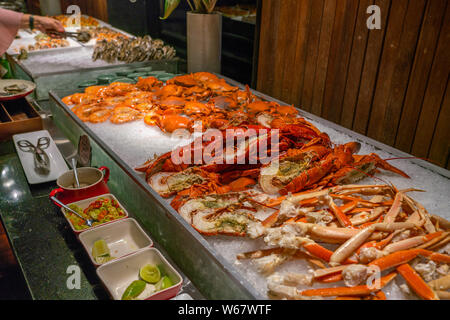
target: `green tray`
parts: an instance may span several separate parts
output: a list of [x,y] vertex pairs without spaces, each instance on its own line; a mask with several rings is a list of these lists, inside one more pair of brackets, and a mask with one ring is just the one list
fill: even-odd
[[86,88],[92,86],[98,85],[98,81],[96,80],[85,80],[87,81],[80,82],[78,85],[79,88]]
[[108,84],[112,82],[110,81],[117,78],[117,75],[113,74],[105,74],[107,75],[102,75],[98,77],[97,78],[99,84]]

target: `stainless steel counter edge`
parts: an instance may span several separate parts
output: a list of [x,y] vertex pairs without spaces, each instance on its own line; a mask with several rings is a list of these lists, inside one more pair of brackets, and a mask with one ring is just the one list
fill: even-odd
[[[207,254],[212,261],[227,275],[248,299],[254,299],[263,300],[268,299],[257,292],[249,282],[239,274],[235,268],[226,260],[187,222],[158,194],[135,172],[133,168],[129,167],[117,154],[106,145],[77,117],[71,112],[69,108],[65,105],[54,91],[49,92],[50,99],[55,101],[71,119],[87,133],[118,165],[137,185],[141,187],[152,200],[170,214],[168,217],[181,226],[188,232],[191,239],[199,244],[206,249]],[[183,270],[199,290],[202,286],[195,282],[192,276]]]
[[[27,67],[27,66],[22,63],[21,60],[17,59],[17,55],[12,56],[8,54],[8,57],[12,60],[32,79],[37,79],[42,76],[50,76],[62,74],[72,73],[89,70],[95,69],[96,70],[104,70],[106,71],[115,69],[118,67],[123,67],[138,68],[145,65],[147,63],[154,61],[161,63],[168,62],[172,62],[176,61],[178,63],[181,61],[180,58],[176,57],[173,59],[152,60],[140,62],[135,62],[128,64],[126,63],[114,64],[98,67],[93,68],[93,67],[84,68],[81,65],[78,70],[64,71],[49,72],[43,73],[39,73],[33,74]],[[88,48],[83,46],[84,47],[70,48],[66,48],[66,51],[75,50],[79,49]],[[45,52],[38,53],[36,54],[45,54]]]

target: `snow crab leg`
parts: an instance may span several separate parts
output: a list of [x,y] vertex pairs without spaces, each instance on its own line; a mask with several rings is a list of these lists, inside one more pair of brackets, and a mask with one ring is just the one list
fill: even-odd
[[380,279],[381,287],[373,286],[375,287],[369,287],[368,285],[364,285],[352,287],[342,287],[332,288],[314,289],[306,290],[301,292],[301,295],[306,296],[320,296],[324,297],[339,296],[366,296],[371,294],[380,290],[388,284],[397,276],[396,272],[388,274]]

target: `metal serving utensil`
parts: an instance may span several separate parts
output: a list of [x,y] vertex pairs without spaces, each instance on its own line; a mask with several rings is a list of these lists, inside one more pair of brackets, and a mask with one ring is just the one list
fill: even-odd
[[78,175],[77,168],[77,161],[75,156],[73,159],[72,157],[72,165],[74,173],[76,184],[77,188],[81,187],[80,186]]
[[54,196],[49,199],[53,200],[56,203],[62,207],[66,210],[71,212],[77,216],[84,221],[87,226],[92,227],[94,222],[97,222],[97,220],[91,219],[86,219],[79,214],[79,213],[74,210],[73,210],[61,202],[55,197]]
[[50,160],[48,154],[44,150],[48,148],[50,144],[50,139],[47,137],[42,137],[38,139],[37,146],[33,145],[30,141],[26,140],[21,140],[17,142],[20,149],[24,152],[33,153],[34,155],[34,160],[35,170],[40,173],[46,173],[50,172]]
[[91,159],[92,155],[90,141],[88,136],[87,135],[83,135],[79,137],[78,150],[78,163],[79,163],[81,167],[90,167],[91,165]]
[[91,39],[91,34],[90,36],[89,32],[84,31],[78,32],[63,32],[51,31],[47,33],[51,36],[57,37],[66,38],[68,37],[73,38],[80,42],[85,43],[89,42]]
[[[78,151],[72,148],[67,152],[63,152],[66,160],[72,167],[74,171],[75,182],[78,188],[80,187],[80,184],[78,176],[77,166],[78,164],[82,167],[89,167],[91,160],[91,149],[90,142],[88,136],[84,135],[80,137],[78,145]],[[68,156],[65,155],[68,154]]]

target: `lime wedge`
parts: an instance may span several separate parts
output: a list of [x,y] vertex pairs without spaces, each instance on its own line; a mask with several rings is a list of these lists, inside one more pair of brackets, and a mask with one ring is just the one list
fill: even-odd
[[132,300],[141,294],[144,290],[146,286],[145,282],[141,280],[135,280],[129,285],[125,291],[122,296],[122,300]]
[[108,262],[116,258],[114,257],[112,257],[108,255],[106,256],[104,256],[96,257],[95,260],[98,264],[103,264]]
[[155,286],[157,291],[160,291],[168,288],[172,286],[173,284],[169,277],[165,276],[163,276],[158,282]]
[[92,255],[95,259],[99,257],[103,257],[108,256],[110,255],[110,251],[105,240],[102,239],[95,242],[92,249]]
[[153,284],[158,282],[161,278],[161,273],[158,267],[154,265],[149,264],[147,265],[146,265],[140,269],[140,277],[145,281]]

